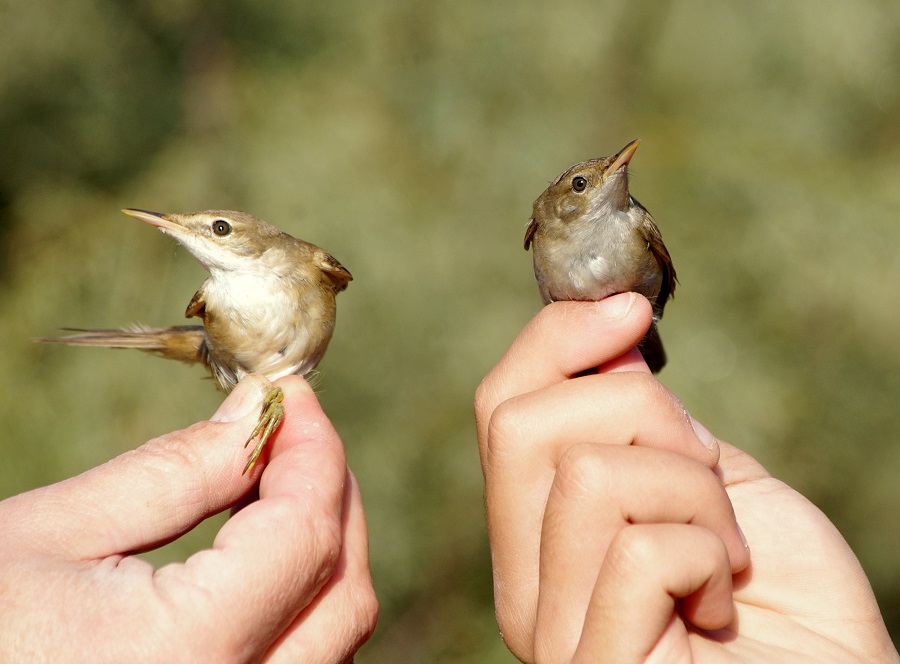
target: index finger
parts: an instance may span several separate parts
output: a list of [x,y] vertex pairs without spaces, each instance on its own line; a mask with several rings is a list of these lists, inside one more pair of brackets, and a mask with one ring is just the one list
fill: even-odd
[[580,372],[600,366],[617,358],[636,345],[648,329],[652,319],[650,302],[634,293],[624,293],[596,302],[555,302],[545,307],[529,322],[497,364],[480,383],[475,396],[476,425],[482,464],[485,458],[488,424],[493,412],[499,404],[510,398],[561,382]]

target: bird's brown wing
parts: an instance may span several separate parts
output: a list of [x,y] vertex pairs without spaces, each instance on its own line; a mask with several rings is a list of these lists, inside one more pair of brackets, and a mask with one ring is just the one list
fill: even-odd
[[641,234],[646,241],[651,252],[656,259],[662,269],[662,284],[656,299],[655,311],[661,317],[667,300],[674,295],[677,280],[674,266],[670,255],[663,241],[657,226],[650,220],[646,220],[641,226]]
[[316,263],[323,273],[332,283],[336,292],[344,291],[353,277],[350,272],[345,268],[332,256],[325,252],[317,252]]
[[529,249],[538,225],[534,217],[532,217],[528,222],[526,226],[526,231],[524,239],[524,248],[526,251]]
[[204,292],[205,282],[193,296],[186,309],[185,314],[186,318],[194,317],[205,318],[205,296]]

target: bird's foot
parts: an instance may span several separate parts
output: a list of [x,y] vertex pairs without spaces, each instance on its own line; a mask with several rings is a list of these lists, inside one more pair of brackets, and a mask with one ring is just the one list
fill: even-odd
[[266,395],[263,401],[258,423],[244,445],[245,449],[255,437],[259,436],[259,440],[249,457],[242,474],[246,474],[252,469],[271,435],[283,421],[284,415],[284,408],[281,402],[285,396],[281,387],[272,387]]

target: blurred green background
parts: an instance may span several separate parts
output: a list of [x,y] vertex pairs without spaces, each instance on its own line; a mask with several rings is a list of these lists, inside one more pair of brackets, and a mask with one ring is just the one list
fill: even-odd
[[[344,442],[363,491],[371,535],[372,569],[382,608],[378,630],[357,661],[510,662],[495,625],[471,400],[475,387],[540,304],[522,236],[532,202],[552,179],[576,161],[615,152],[635,137],[644,141],[632,164],[632,192],[657,218],[682,282],[661,326],[671,361],[661,378],[712,431],[754,453],[773,473],[803,491],[835,521],[863,562],[895,640],[900,639],[900,437],[898,433],[900,305],[900,4],[892,0],[730,3],[569,0],[565,3],[448,1],[334,2],[36,0],[0,3],[0,407],[3,429],[0,493],[3,497],[76,474],[157,435],[210,416],[221,399],[200,371],[135,353],[42,346],[29,341],[63,326],[100,327],[131,323],[176,324],[205,272],[172,241],[119,213],[123,206],[183,212],[215,207],[244,209],[331,251],[356,277],[339,301],[337,329],[317,389]],[[210,542],[222,516],[150,557],[159,562],[183,558]]]

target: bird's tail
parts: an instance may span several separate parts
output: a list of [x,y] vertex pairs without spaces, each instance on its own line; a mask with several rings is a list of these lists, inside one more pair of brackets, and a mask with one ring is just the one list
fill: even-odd
[[134,348],[191,364],[207,362],[207,355],[204,328],[200,326],[177,326],[165,328],[155,328],[136,325],[130,328],[116,329],[88,330],[73,328],[63,328],[64,331],[75,332],[74,334],[53,338],[39,338],[34,341],[46,343],[62,343],[78,346],[92,346],[122,348]]
[[655,319],[648,332],[638,345],[638,347],[652,373],[657,373],[663,368],[667,361],[667,356],[662,343],[657,327]]

